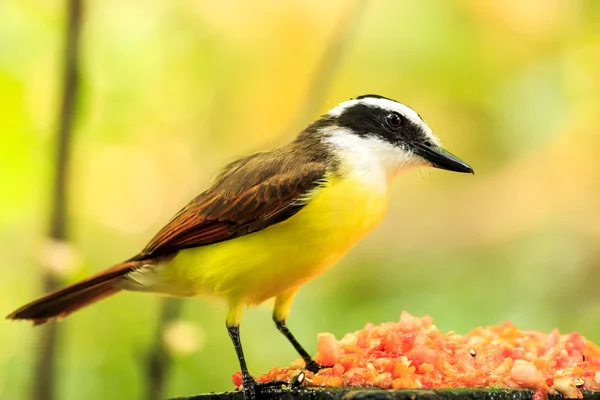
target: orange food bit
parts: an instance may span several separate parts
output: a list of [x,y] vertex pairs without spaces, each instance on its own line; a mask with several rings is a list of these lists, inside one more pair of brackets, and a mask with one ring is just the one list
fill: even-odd
[[339,361],[341,354],[340,348],[340,344],[332,333],[323,333],[318,335],[318,344],[317,342],[318,353],[315,360],[322,365],[328,366],[333,365]]
[[332,375],[341,377],[345,370],[343,366],[341,364],[337,363],[333,366],[332,371]]
[[[315,359],[323,365],[332,365],[314,374],[307,372],[306,384],[314,386],[374,386],[386,389],[419,388],[482,388],[486,387],[505,388],[528,388],[536,390],[534,398],[538,400],[548,399],[546,394],[559,392],[566,398],[581,398],[583,390],[600,390],[600,348],[577,333],[561,336],[557,328],[548,333],[537,331],[523,331],[508,321],[498,326],[480,327],[463,336],[453,332],[443,333],[434,324],[430,317],[417,318],[403,311],[399,321],[374,325],[368,322],[362,330],[348,334],[338,342],[332,334],[320,334],[318,340],[318,352]],[[299,371],[293,368],[275,368],[258,378],[262,383],[273,380],[290,381]],[[238,387],[241,382],[241,375],[234,374],[233,381]]]

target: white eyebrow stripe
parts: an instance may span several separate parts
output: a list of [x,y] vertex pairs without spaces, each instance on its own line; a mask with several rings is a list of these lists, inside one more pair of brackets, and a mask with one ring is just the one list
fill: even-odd
[[440,145],[440,141],[433,133],[431,129],[413,109],[401,103],[386,98],[366,97],[365,98],[348,100],[340,104],[329,112],[328,115],[334,117],[338,117],[347,109],[359,104],[374,106],[386,110],[397,112],[422,129],[427,136],[432,140],[434,144]]

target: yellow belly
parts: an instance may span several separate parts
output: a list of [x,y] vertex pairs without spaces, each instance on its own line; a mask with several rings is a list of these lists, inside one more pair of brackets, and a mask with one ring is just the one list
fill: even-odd
[[386,187],[370,185],[358,178],[347,177],[343,179],[334,178],[310,200],[304,208],[291,218],[259,232],[207,246],[182,251],[171,261],[154,272],[157,284],[154,291],[177,296],[215,295],[234,301],[242,301],[247,304],[258,304],[287,290],[295,288],[317,276],[333,265],[382,220],[388,205],[388,192]]

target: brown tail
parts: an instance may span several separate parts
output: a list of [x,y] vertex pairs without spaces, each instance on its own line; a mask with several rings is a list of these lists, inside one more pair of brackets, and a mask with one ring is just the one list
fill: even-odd
[[27,304],[10,314],[5,318],[16,320],[28,320],[32,321],[34,325],[39,325],[44,323],[53,318],[61,319],[73,312],[83,307],[116,293],[121,290],[114,285],[124,275],[130,272],[140,266],[140,262],[134,261],[130,261],[113,267],[86,279],[51,293]]

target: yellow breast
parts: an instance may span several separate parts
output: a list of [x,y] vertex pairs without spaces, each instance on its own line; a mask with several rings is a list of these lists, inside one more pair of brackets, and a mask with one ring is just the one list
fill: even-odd
[[343,178],[331,178],[325,186],[317,192],[304,208],[291,218],[264,230],[231,240],[180,252],[170,263],[160,270],[157,281],[161,282],[161,291],[177,296],[214,295],[232,300],[241,300],[249,304],[259,303],[282,292],[299,286],[331,267],[352,247],[382,220],[388,205],[388,187],[367,182],[359,176],[347,176]]

